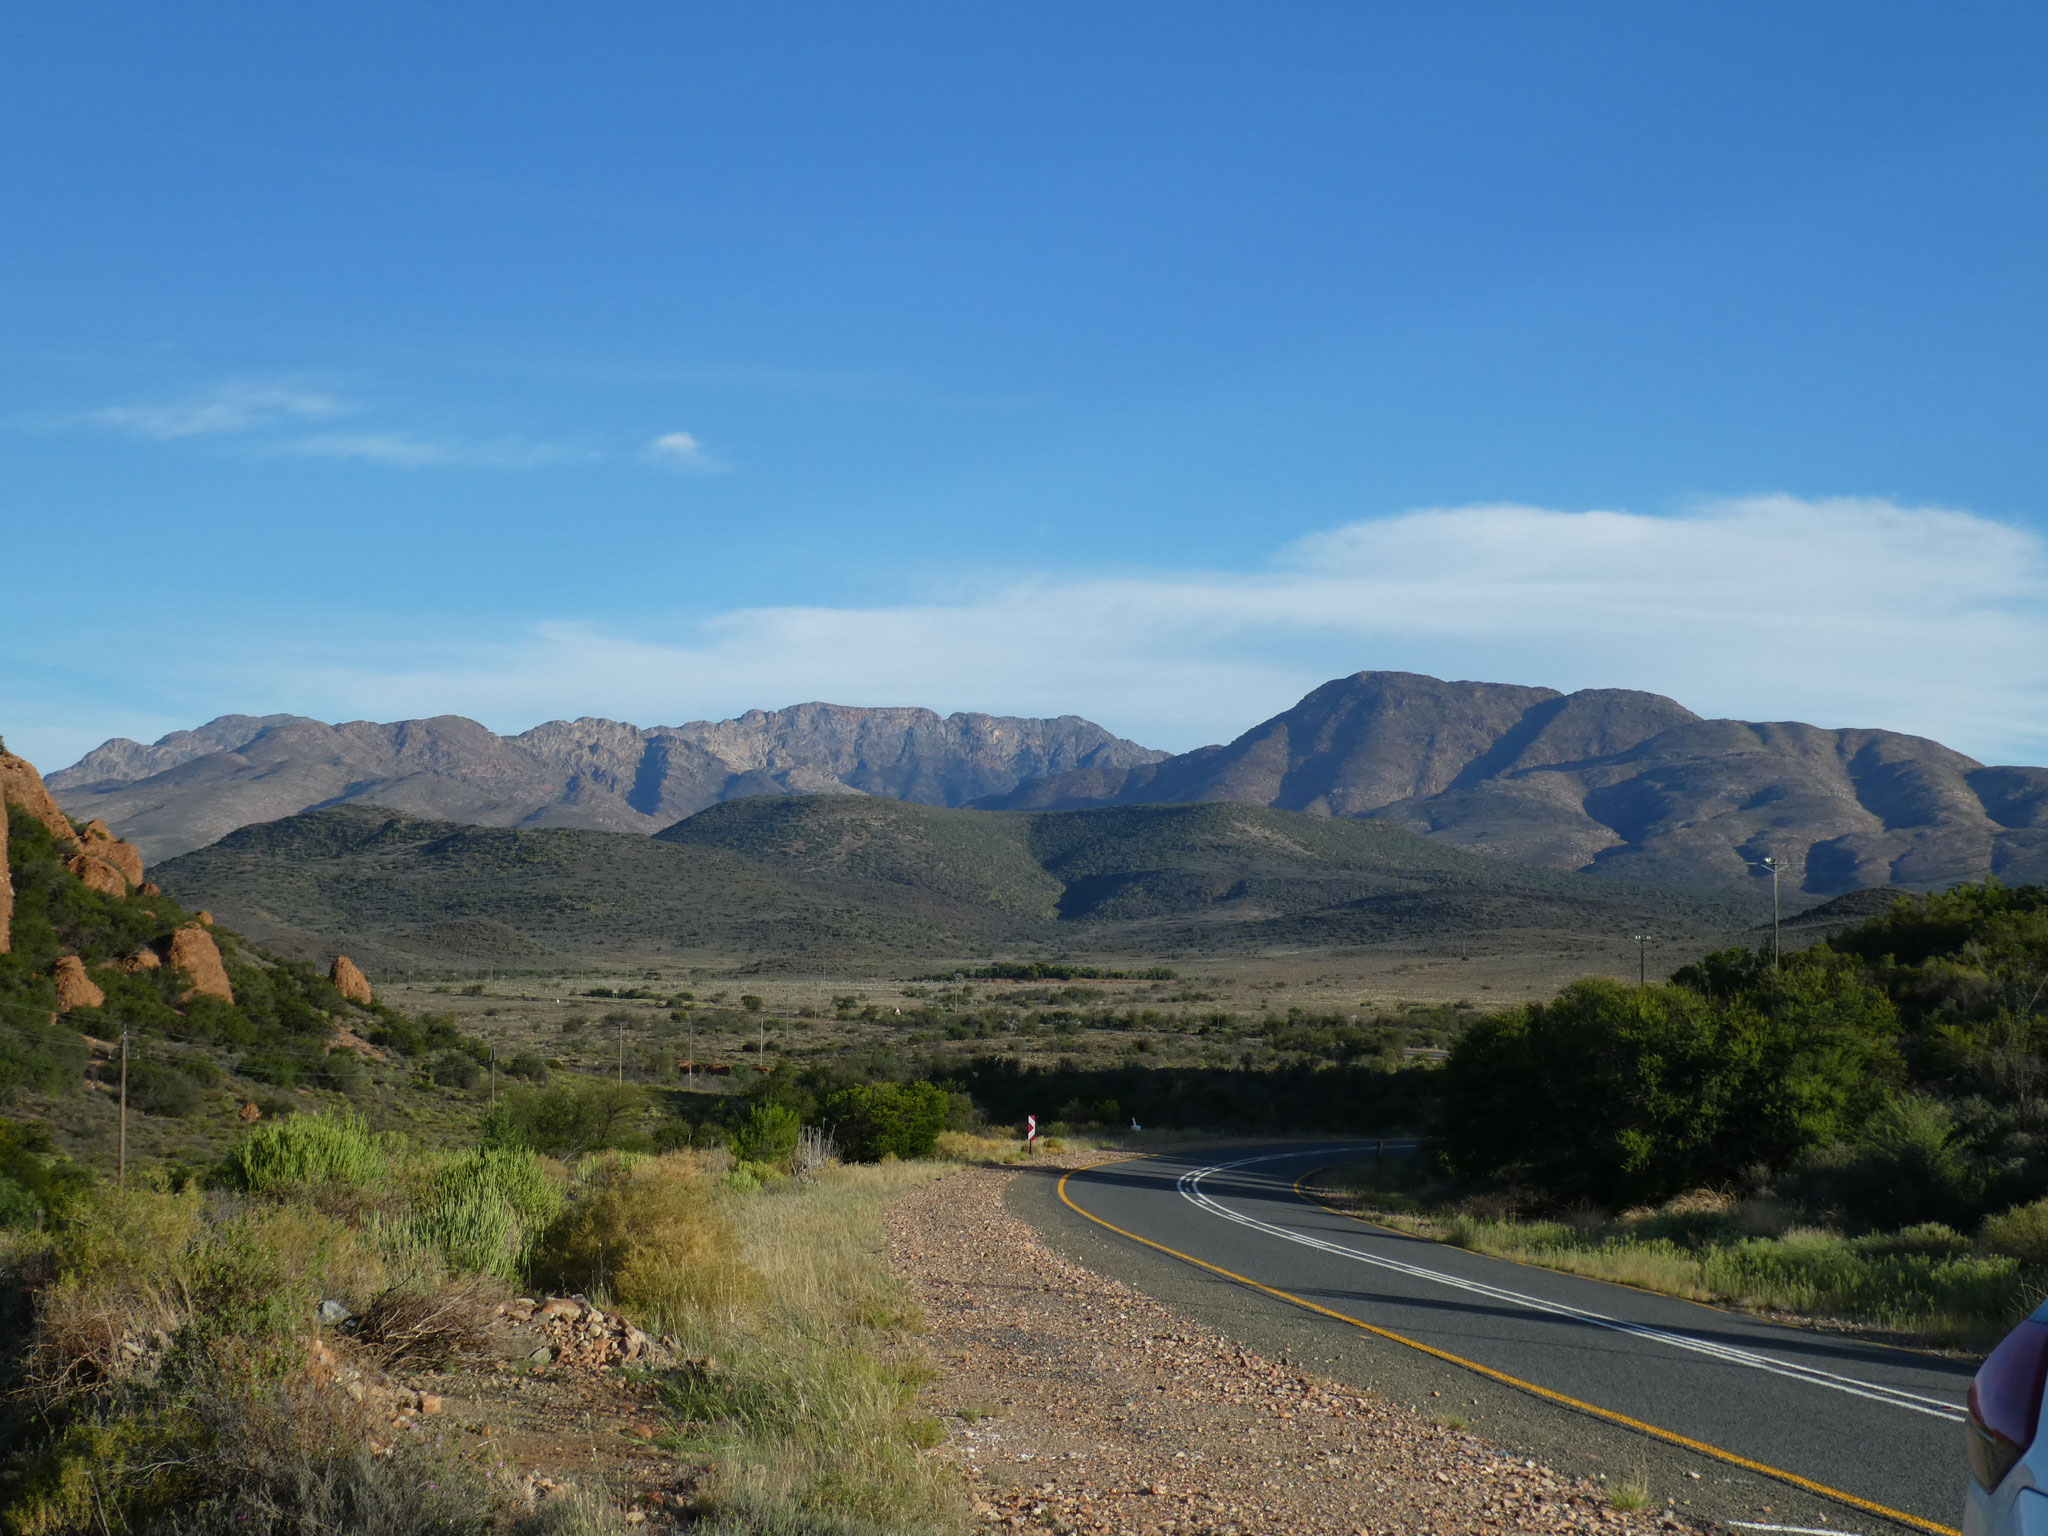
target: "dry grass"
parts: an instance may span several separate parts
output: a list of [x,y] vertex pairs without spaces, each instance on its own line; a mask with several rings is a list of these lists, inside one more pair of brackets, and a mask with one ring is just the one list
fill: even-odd
[[880,1250],[884,1214],[898,1196],[947,1172],[930,1162],[826,1167],[814,1180],[730,1201],[744,1260],[761,1281],[759,1297],[750,1304],[695,1308],[663,1319],[691,1355],[718,1363],[678,1375],[668,1400],[693,1451],[713,1459],[712,1502],[733,1512],[785,1511],[762,1529],[797,1529],[821,1516],[870,1521],[894,1531],[953,1531],[964,1525],[963,1495],[952,1472],[927,1453],[942,1439],[937,1424],[914,1408],[914,1390],[930,1371],[915,1335],[923,1321],[904,1284],[889,1272]]
[[483,1276],[467,1276],[429,1292],[398,1287],[381,1293],[361,1317],[356,1334],[357,1343],[388,1370],[441,1369],[458,1362],[482,1359],[488,1356],[488,1329],[495,1305],[505,1297],[504,1287]]

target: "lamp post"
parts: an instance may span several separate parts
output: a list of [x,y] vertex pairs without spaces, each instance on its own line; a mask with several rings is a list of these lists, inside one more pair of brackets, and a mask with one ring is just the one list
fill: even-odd
[[1779,970],[1780,950],[1780,920],[1779,877],[1784,866],[1771,855],[1766,855],[1761,861],[1750,861],[1753,866],[1768,871],[1771,877],[1773,897],[1773,927],[1772,958],[1774,971]]
[[1639,990],[1647,990],[1647,946],[1655,940],[1653,935],[1638,934],[1632,937],[1639,947]]

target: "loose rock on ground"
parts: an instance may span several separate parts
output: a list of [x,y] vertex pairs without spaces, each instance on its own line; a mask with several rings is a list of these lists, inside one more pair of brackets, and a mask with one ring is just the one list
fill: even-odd
[[969,1480],[980,1529],[1227,1536],[1276,1531],[1337,1536],[1484,1531],[1641,1533],[1692,1528],[1664,1509],[1618,1512],[1600,1486],[1561,1475],[1402,1405],[1265,1360],[1149,1298],[1052,1253],[1002,1202],[1012,1170],[975,1168],[917,1191],[896,1206],[887,1229],[890,1257],[924,1302],[943,1373],[925,1392]]

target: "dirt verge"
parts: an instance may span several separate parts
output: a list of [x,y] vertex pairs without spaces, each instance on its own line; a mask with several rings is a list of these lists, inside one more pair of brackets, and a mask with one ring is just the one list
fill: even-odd
[[1143,1295],[1051,1252],[1003,1203],[1013,1169],[972,1169],[906,1196],[892,1213],[886,1234],[891,1262],[913,1283],[929,1317],[933,1353],[947,1369],[925,1392],[973,1489],[981,1528],[1224,1536],[1261,1531],[1300,1533],[1445,1533],[1484,1530],[1643,1532],[1695,1528],[1663,1509],[1617,1510],[1609,1491],[1499,1451],[1450,1422],[1433,1422],[1408,1407],[1270,1361]]

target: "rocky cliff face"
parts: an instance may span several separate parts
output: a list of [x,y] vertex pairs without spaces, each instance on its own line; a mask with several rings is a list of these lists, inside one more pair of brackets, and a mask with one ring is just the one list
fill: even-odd
[[1327,684],[1232,742],[1135,768],[1054,775],[978,803],[989,808],[1060,808],[1154,802],[1232,801],[1333,815],[1380,817],[1476,851],[1559,868],[1728,885],[1755,877],[1754,862],[1772,853],[1792,871],[1796,889],[1823,895],[1889,883],[1921,889],[1995,875],[2012,881],[2048,878],[2048,769],[1983,766],[1932,741],[1891,732],[1704,720],[1668,698],[1620,690],[1555,690],[1440,680],[1407,673],[1366,672]]
[[601,718],[551,722],[516,737],[502,737],[463,717],[334,725],[295,716],[228,716],[149,746],[115,739],[49,780],[70,810],[100,819],[136,843],[151,862],[212,842],[237,828],[336,803],[374,803],[425,817],[487,825],[564,826],[649,833],[718,801],[750,795],[830,792],[877,794],[945,806],[1008,791],[1029,778],[1076,771],[1120,772],[1164,757],[1075,716],[1037,719],[811,704],[729,720],[647,729]]

